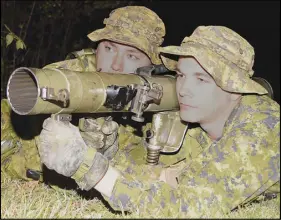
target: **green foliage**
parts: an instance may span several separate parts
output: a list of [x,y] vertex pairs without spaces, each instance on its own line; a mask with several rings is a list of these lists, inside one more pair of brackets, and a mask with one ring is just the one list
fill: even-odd
[[[19,37],[8,28],[7,25],[4,25],[9,32],[6,36],[6,47],[8,47],[13,41],[14,39],[16,42],[16,47],[17,51],[19,49],[26,49],[26,46],[21,38]],[[1,45],[2,47],[2,44]]]
[[[10,74],[10,69],[14,69],[15,67],[15,55],[16,51],[26,49],[26,46],[23,40],[17,35],[5,24],[4,23],[4,27],[5,27],[7,31],[2,31],[1,34],[6,34],[6,36],[5,37],[1,35],[1,99],[3,95],[4,96],[3,92],[4,93],[6,85],[6,81],[7,81]],[[11,61],[8,56],[9,52],[13,54],[14,59]],[[13,49],[9,50],[13,42],[15,42],[15,50],[13,46]]]
[[26,47],[23,41],[19,40],[16,42],[16,48],[18,49],[22,49],[26,48]]
[[6,47],[10,45],[14,39],[13,35],[10,33],[6,35]]

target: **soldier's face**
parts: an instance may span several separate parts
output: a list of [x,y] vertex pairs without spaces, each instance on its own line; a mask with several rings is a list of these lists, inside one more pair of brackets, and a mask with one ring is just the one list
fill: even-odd
[[146,54],[139,50],[133,47],[105,40],[99,43],[96,53],[97,63],[97,69],[102,72],[119,73],[124,73],[128,74],[133,73],[138,68],[152,64],[149,58]]
[[212,76],[207,73],[194,58],[190,57],[180,57],[177,67],[177,81],[176,86],[178,98],[180,105],[180,116],[182,120],[189,122],[197,122],[201,124],[211,122],[217,118],[226,107],[230,104],[231,100],[231,94],[223,90],[217,86]]

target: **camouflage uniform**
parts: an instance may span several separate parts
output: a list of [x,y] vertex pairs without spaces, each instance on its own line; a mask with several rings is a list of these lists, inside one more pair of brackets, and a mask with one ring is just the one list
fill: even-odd
[[[280,106],[266,95],[266,90],[249,78],[253,75],[252,67],[254,60],[254,50],[246,40],[228,28],[212,26],[199,26],[190,37],[186,37],[180,47],[170,46],[160,49],[164,53],[191,56],[196,58],[215,80],[218,86],[227,91],[242,93],[242,97],[239,104],[234,108],[224,126],[222,137],[214,142],[200,127],[188,129],[183,145],[180,150],[174,157],[178,156],[179,163],[170,166],[169,170],[176,170],[175,175],[171,175],[167,172],[168,180],[176,177],[176,184],[165,184],[159,177],[161,168],[138,164],[128,164],[126,169],[116,166],[122,173],[122,177],[117,180],[110,198],[104,196],[113,208],[121,210],[133,210],[153,214],[160,212],[166,216],[177,216],[179,212],[188,217],[203,217],[205,212],[227,212],[256,198],[264,192],[274,192],[279,193],[280,169]],[[173,71],[177,63],[161,54],[164,64]]]
[[[164,212],[166,216],[171,216],[178,211],[183,212],[189,217],[198,217],[203,214],[203,210],[207,209],[213,204],[219,203],[222,210],[227,211],[231,210],[237,206],[256,197],[279,181],[280,177],[280,163],[279,159],[280,135],[280,106],[266,96],[244,95],[240,104],[233,112],[225,125],[223,135],[221,139],[217,141],[212,141],[201,128],[188,129],[183,145],[177,155],[180,162],[185,157],[185,161],[179,163],[178,167],[185,166],[178,178],[178,188],[174,189],[170,186],[162,182],[153,180],[147,166],[136,164],[130,164],[123,174],[124,178],[119,180],[115,185],[113,195],[107,199],[114,208],[119,209],[121,208],[118,201],[121,201],[124,210],[131,209],[139,209],[152,214],[158,211]],[[160,170],[154,171],[155,177],[159,175]]]
[[[104,19],[105,28],[94,31],[88,35],[89,39],[95,42],[105,39],[135,47],[146,53],[153,64],[160,64],[161,60],[157,52],[158,47],[162,44],[165,33],[165,26],[162,20],[151,10],[141,6],[129,6],[114,10],[110,14],[109,18]],[[26,140],[18,136],[11,123],[11,110],[6,99],[2,99],[1,104],[1,169],[9,173],[11,177],[29,180],[26,176],[26,169],[32,169],[38,171],[42,170],[39,156],[35,141],[34,139]],[[86,49],[72,53],[76,58],[47,65],[43,68],[58,68],[67,69],[75,71],[96,71],[96,58],[94,49]],[[119,131],[119,144],[120,148],[126,145],[133,139],[140,143],[141,138],[132,133],[137,129],[129,126],[120,126]],[[39,123],[34,119],[32,126]],[[41,122],[39,130],[43,127]]]

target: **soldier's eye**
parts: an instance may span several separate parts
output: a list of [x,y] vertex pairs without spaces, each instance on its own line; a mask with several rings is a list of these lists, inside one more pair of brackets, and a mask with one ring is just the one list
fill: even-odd
[[111,52],[113,51],[113,48],[109,46],[106,45],[105,48],[106,51]]
[[208,81],[202,78],[199,77],[197,78],[199,82],[201,82],[208,83]]
[[128,58],[132,60],[138,60],[140,59],[136,56],[131,54],[128,54]]

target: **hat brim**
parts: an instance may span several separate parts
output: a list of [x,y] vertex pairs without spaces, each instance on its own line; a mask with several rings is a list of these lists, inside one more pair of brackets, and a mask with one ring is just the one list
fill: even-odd
[[167,57],[162,54],[169,54],[181,56],[191,56],[195,58],[200,64],[214,79],[217,85],[224,90],[229,92],[240,93],[249,93],[266,94],[269,92],[259,84],[254,81],[249,77],[247,72],[213,51],[205,47],[200,44],[193,44],[186,47],[178,46],[171,46],[163,47],[159,49],[161,59],[163,63],[169,70],[174,71],[178,62],[174,60]]
[[135,47],[145,53],[150,59],[153,64],[161,64],[161,60],[159,56],[158,50],[154,48],[153,47],[146,38],[140,35],[139,36],[135,36],[130,30],[126,29],[121,29],[117,27],[111,26],[106,26],[105,28],[96,30],[91,33],[87,35],[90,40],[96,42],[102,40],[108,40],[119,43]]

